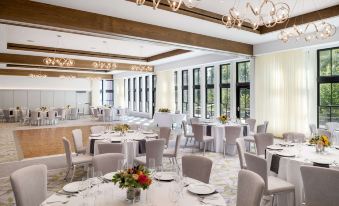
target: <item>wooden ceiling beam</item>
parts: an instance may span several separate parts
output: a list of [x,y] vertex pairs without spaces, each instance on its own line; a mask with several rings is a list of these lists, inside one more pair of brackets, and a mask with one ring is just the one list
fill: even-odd
[[183,54],[190,52],[191,52],[190,50],[176,49],[171,51],[170,51],[148,57],[146,59],[147,62],[150,62],[163,59]]
[[138,22],[114,17],[57,6],[35,2],[27,0],[0,0],[0,19],[2,23],[13,24],[23,24],[27,26],[33,25],[37,26],[41,25],[41,28],[45,28],[50,27],[76,31],[85,32],[102,35],[117,35],[135,38],[181,45],[198,48],[205,48],[217,51],[223,51],[233,53],[249,55],[253,55],[253,45],[243,43],[189,32]]

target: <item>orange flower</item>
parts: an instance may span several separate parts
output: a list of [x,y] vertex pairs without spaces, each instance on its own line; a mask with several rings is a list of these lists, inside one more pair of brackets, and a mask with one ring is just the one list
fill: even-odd
[[132,175],[133,179],[138,180],[139,179],[139,175],[138,174],[134,174]]

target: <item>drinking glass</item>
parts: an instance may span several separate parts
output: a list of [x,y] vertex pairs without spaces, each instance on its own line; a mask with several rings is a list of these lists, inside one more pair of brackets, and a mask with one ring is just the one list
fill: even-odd
[[174,203],[175,206],[177,206],[181,195],[181,193],[180,195],[181,191],[177,184],[175,182],[174,185],[173,183],[169,193],[169,197],[170,201]]
[[89,180],[88,181],[87,177],[83,177],[81,182],[79,182],[78,186],[78,190],[82,198],[82,202],[81,206],[88,206],[88,202],[86,200],[87,196],[88,197],[90,185]]
[[118,159],[117,166],[117,171],[121,171],[124,170],[125,164],[125,160],[123,159],[119,160]]
[[149,158],[148,164],[148,168],[150,172],[152,178],[153,178],[156,172],[155,159],[153,158]]

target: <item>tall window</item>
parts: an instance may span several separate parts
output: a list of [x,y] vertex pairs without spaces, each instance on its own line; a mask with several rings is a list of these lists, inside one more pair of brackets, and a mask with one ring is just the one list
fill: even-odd
[[145,79],[145,90],[146,88],[145,93],[145,112],[147,112],[148,114],[149,110],[149,89],[150,91],[149,84],[149,76],[146,76]]
[[206,67],[205,71],[206,89],[206,119],[209,119],[214,116],[214,67],[212,66],[210,67]]
[[133,78],[133,110],[136,111],[137,110],[136,95],[136,78]]
[[237,117],[241,119],[245,119],[250,117],[250,75],[249,77],[250,71],[250,61],[247,61],[243,62],[237,62],[236,67],[237,85],[236,83],[237,91]]
[[193,116],[196,117],[201,117],[201,97],[200,80],[200,68],[195,68],[197,69],[193,69]]
[[156,105],[156,89],[157,79],[156,75],[152,75],[152,112],[153,112],[152,116],[154,116]]
[[175,107],[177,112],[179,110],[178,99],[178,86],[177,82],[178,78],[178,74],[177,76],[178,72],[176,70],[174,73],[174,81],[175,97]]
[[223,64],[225,65],[220,65],[220,114],[226,114],[229,118],[230,114],[230,102],[231,104],[230,97],[230,83],[231,77],[230,79],[231,69],[230,64]]
[[182,73],[182,113],[187,113],[189,108],[188,107],[188,70],[183,70]]
[[142,77],[139,77],[139,112],[142,112]]
[[131,109],[131,86],[130,82],[131,84],[130,79],[128,79],[128,86],[127,84],[128,90],[128,108]]
[[339,122],[339,47],[333,48],[318,50],[318,127],[324,127],[327,122]]

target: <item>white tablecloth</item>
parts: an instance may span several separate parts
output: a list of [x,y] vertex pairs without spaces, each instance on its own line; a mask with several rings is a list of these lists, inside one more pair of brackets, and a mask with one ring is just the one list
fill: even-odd
[[[107,205],[116,206],[123,206],[132,205],[130,202],[126,201],[126,189],[121,189],[116,185],[112,183],[104,183],[99,186],[101,192],[100,196],[97,192],[98,187],[94,187],[89,190],[90,196],[85,199],[84,200],[81,194],[68,198],[64,196],[54,194],[43,202],[41,206],[54,205],[77,206],[81,206],[84,202],[89,206],[109,206]],[[153,206],[173,206],[176,204],[171,201],[170,195],[176,183],[174,182],[154,182],[150,187],[148,194],[152,194],[150,199]],[[178,203],[179,206],[190,206],[209,205],[207,204],[201,203],[199,197],[187,191],[187,187],[184,187],[182,194],[183,194]],[[212,196],[206,198],[205,201],[213,201],[213,205],[218,206],[226,206],[225,202],[221,195],[217,193]],[[140,202],[134,205],[146,205],[146,191],[141,190],[141,198]],[[55,201],[68,201],[64,204],[60,203],[46,204],[44,203]],[[192,182],[201,183],[195,180],[192,180]]]
[[[299,148],[296,146],[284,149],[284,151],[291,152],[289,153],[297,154],[297,157],[293,158],[289,158],[281,157],[280,159],[279,170],[278,175],[270,171],[272,155],[277,152],[273,151],[267,150],[267,158],[269,174],[272,175],[277,176],[295,185],[296,193],[296,205],[300,206],[303,200],[304,195],[303,194],[303,186],[300,168],[301,165],[313,165],[312,160],[320,158],[323,159],[330,160],[331,162],[336,161],[334,162],[339,163],[339,150],[332,148],[326,148],[326,153],[324,154],[316,153],[314,146],[302,145],[300,150],[296,149]],[[290,195],[279,195],[277,199],[278,206],[288,206],[293,205],[291,201],[287,200],[294,197]],[[334,168],[339,169],[336,165],[329,165]]]
[[159,127],[172,127],[172,124],[175,123],[178,125],[181,125],[181,122],[186,119],[186,115],[184,114],[178,114],[162,112],[156,112],[153,117],[154,121],[155,124]]

